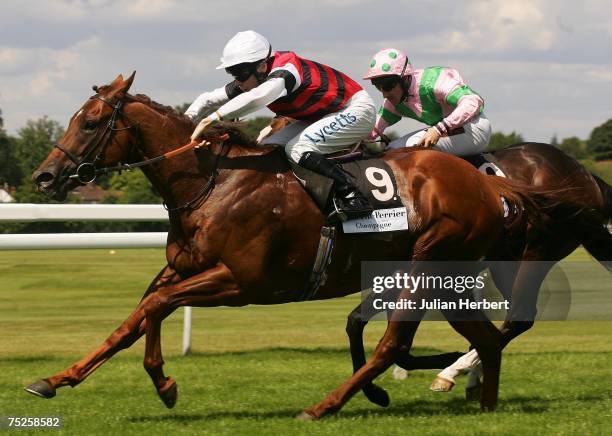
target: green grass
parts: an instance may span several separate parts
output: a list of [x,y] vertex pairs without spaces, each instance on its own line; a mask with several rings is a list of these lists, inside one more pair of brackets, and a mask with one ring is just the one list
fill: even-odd
[[[612,322],[539,322],[533,329],[511,344],[504,354],[499,412],[492,414],[479,414],[477,405],[464,403],[462,379],[451,394],[432,394],[427,388],[436,371],[412,372],[406,381],[396,381],[387,373],[378,380],[391,393],[392,405],[384,410],[368,403],[361,393],[351,400],[338,416],[315,423],[296,422],[292,416],[321,399],[349,376],[351,369],[344,329],[346,315],[359,302],[358,296],[328,301],[265,307],[194,309],[193,356],[179,357],[183,319],[180,311],[164,322],[162,336],[166,373],[175,377],[179,385],[179,401],[173,410],[164,408],[142,366],[143,340],[116,356],[75,389],[61,388],[53,400],[43,400],[26,394],[21,388],[34,380],[57,373],[97,346],[129,313],[164,262],[162,250],[118,250],[113,256],[106,250],[79,251],[0,252],[0,415],[63,416],[65,433],[74,434],[312,434],[398,434],[402,433],[433,434],[523,433],[537,431],[549,434],[603,434],[612,430]],[[414,342],[419,354],[467,349],[467,344],[444,322],[424,322]],[[371,348],[386,328],[383,322],[374,322],[366,330],[366,341]],[[583,258],[585,253],[577,253],[574,258]]]
[[612,184],[612,161],[608,160],[607,161],[593,162],[588,168],[604,180],[609,184]]

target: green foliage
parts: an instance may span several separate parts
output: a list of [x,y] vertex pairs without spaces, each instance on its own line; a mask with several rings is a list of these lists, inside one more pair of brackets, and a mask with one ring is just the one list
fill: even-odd
[[598,176],[608,183],[608,184],[612,185],[612,162],[597,162],[592,159],[583,159],[579,161],[583,165],[592,173]]
[[261,130],[266,127],[270,124],[272,117],[260,116],[245,121],[243,129],[249,136],[256,140]]
[[556,147],[560,146],[559,145],[558,137],[555,133],[551,139],[550,144]]
[[179,105],[175,105],[174,108],[176,111],[182,114],[187,110],[190,105],[190,103],[186,102]]
[[7,135],[3,127],[2,111],[0,109],[0,188],[5,182],[12,186],[16,186],[19,183],[23,176],[18,165],[15,164],[15,139]]
[[517,143],[524,142],[523,138],[520,134],[513,131],[509,134],[505,134],[501,132],[494,132],[491,137],[488,147],[487,151],[494,151],[503,149],[509,146]]
[[104,201],[106,203],[133,204],[158,204],[162,203],[162,199],[155,191],[153,187],[142,171],[137,170],[130,172],[124,172],[121,174],[116,173],[112,175],[109,181],[109,185],[110,191]]
[[587,151],[586,146],[586,142],[574,136],[572,137],[562,139],[564,140],[557,146],[562,150],[569,155],[577,159],[583,159],[587,157]]
[[22,174],[22,183],[29,183],[29,178],[32,173],[44,160],[53,148],[53,144],[59,140],[64,132],[63,127],[56,121],[44,117],[36,120],[28,120],[25,127],[19,130],[19,135],[16,141],[14,149],[14,157]]
[[595,160],[603,160],[612,159],[612,119],[610,119],[598,127],[594,128],[587,143],[588,152],[593,156]]

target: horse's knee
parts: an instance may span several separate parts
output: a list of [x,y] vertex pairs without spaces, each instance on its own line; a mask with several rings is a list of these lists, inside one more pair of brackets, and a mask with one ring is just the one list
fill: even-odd
[[358,317],[352,313],[347,317],[346,332],[350,339],[351,338],[358,335],[361,335],[365,327],[365,323]]
[[399,344],[394,340],[388,340],[390,341],[380,342],[372,358],[372,366],[376,368],[381,371],[383,371],[391,365],[397,358],[399,354],[400,350]]
[[143,361],[143,366],[147,372],[151,373],[152,372],[158,369],[162,366],[163,366],[163,360],[155,357],[150,357],[146,356]]
[[531,329],[534,324],[534,321],[510,321],[505,323],[503,328],[504,336],[509,336],[513,338]]
[[143,303],[143,309],[145,314],[147,318],[155,317],[161,312],[166,309],[169,304],[169,300],[167,296],[157,292],[148,296]]

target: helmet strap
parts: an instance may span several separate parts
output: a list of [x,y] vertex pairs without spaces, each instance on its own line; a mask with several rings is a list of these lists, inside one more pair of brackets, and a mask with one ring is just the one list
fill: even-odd
[[402,92],[401,102],[404,102],[409,96],[409,91],[412,79],[412,75],[406,77],[402,77],[402,79],[400,83],[402,88],[403,94]]
[[257,80],[258,84],[260,84],[264,82],[267,77],[268,73],[266,68],[266,72],[260,73],[262,72],[257,71],[257,67],[263,63],[267,64],[267,63],[271,56],[271,52],[272,48],[270,44],[268,53],[266,57],[266,58],[259,62],[255,65],[253,74],[254,74]]

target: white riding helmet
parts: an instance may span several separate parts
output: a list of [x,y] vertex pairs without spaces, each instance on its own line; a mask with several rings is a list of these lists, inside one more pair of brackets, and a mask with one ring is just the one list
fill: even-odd
[[239,32],[233,37],[225,45],[221,59],[221,64],[215,69],[222,69],[243,63],[249,63],[265,59],[271,55],[271,46],[267,39],[260,34],[251,30],[247,31]]

